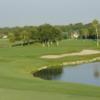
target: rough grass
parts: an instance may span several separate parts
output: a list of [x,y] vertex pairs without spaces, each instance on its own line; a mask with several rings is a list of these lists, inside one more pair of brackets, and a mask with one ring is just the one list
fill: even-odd
[[30,46],[20,47],[12,47],[14,48],[8,47],[7,39],[5,43],[5,41],[0,40],[1,41],[2,41],[0,45],[2,45],[3,42],[5,45],[7,45],[2,48],[0,48],[0,100],[68,100],[85,100],[83,99],[90,100],[99,100],[100,98],[100,87],[83,85],[81,84],[68,83],[51,81],[47,81],[36,78],[33,78],[31,72],[43,66],[59,64],[65,61],[74,61],[79,60],[90,59],[94,57],[100,56],[100,55],[82,56],[66,57],[62,59],[52,60],[40,59],[40,56],[50,54],[56,54],[67,53],[76,52],[80,51],[84,49],[93,49],[100,50],[100,47],[97,48],[96,46],[96,42],[91,40],[66,40],[62,41],[58,47],[54,46],[47,48],[49,47],[42,47],[42,45],[40,44],[35,44]]

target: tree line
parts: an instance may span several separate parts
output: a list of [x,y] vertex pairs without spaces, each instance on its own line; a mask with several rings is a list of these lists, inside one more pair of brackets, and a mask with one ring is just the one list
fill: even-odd
[[94,20],[90,23],[86,24],[80,23],[65,25],[55,25],[45,24],[38,26],[28,26],[20,27],[16,27],[8,28],[10,27],[0,28],[0,36],[2,39],[2,35],[7,35],[10,42],[15,45],[26,45],[36,42],[42,43],[44,47],[45,45],[49,46],[53,44],[54,42],[57,45],[59,45],[59,41],[63,39],[71,39],[73,35],[77,33],[78,37],[76,38],[83,39],[93,39],[97,40],[97,46],[99,45],[100,33],[99,35],[100,31],[100,25],[98,20]]
[[51,26],[53,25],[48,24],[44,24],[37,27],[38,26],[28,26],[22,27],[6,28],[0,29],[0,32],[4,34],[8,35],[8,38],[11,44],[12,42],[13,46],[22,45],[24,46],[30,44],[37,42],[42,43],[44,47],[45,46],[49,46],[53,44],[54,43],[57,45],[59,45],[59,42],[58,41],[62,39],[62,35],[60,30],[58,28]]

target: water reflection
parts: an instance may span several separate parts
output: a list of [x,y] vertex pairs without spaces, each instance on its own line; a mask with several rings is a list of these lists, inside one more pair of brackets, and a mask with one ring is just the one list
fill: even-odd
[[99,78],[100,76],[100,69],[98,64],[96,64],[96,66],[94,68],[94,77]]
[[95,62],[97,63],[84,64],[80,65],[76,65],[73,67],[74,66],[70,67],[72,66],[67,67],[69,66],[65,67],[54,67],[41,70],[37,71],[39,72],[33,73],[33,76],[43,78],[41,79],[52,80],[59,80],[67,82],[72,82],[77,83],[88,84],[100,86],[100,62]]
[[33,76],[43,78],[41,79],[51,80],[53,80],[51,79],[55,76],[58,76],[62,74],[63,70],[63,69],[60,65],[60,68],[58,65],[57,67],[53,67],[40,70],[34,73],[33,72]]

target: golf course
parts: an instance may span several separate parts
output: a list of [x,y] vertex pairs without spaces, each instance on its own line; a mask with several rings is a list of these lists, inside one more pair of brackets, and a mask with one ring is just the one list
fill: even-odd
[[100,15],[99,11],[100,7],[100,0],[0,0],[0,100],[100,100]]
[[[62,65],[67,65],[72,63],[70,62],[77,62],[81,61],[81,63],[85,61],[95,62],[99,62],[100,60],[100,46],[96,47],[96,41],[94,40],[83,39],[75,40],[71,39],[63,40],[60,41],[58,46],[53,45],[49,47],[47,46],[43,47],[41,43],[35,43],[31,45],[23,46],[19,46],[11,47],[8,40],[6,39],[0,39],[0,100],[100,100],[100,86],[88,85],[84,84],[67,82],[51,80],[44,80],[40,78],[36,77],[33,76],[33,72],[37,71],[42,68],[46,66],[46,67],[50,67]],[[49,57],[49,56],[52,58],[46,58],[46,56]],[[81,51],[84,51],[85,49],[85,54]],[[88,51],[92,51],[91,53]],[[57,57],[53,56],[56,55]],[[96,60],[91,60],[94,59]]]

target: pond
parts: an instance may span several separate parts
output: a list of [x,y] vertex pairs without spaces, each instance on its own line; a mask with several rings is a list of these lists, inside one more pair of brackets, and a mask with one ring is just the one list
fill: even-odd
[[58,67],[58,69],[46,69],[42,70],[39,72],[38,73],[38,74],[34,76],[39,77],[43,79],[52,80],[57,80],[67,82],[77,83],[88,84],[93,85],[100,86],[100,62],[96,62],[94,63],[84,64],[72,66],[67,66],[59,68],[61,67]]

